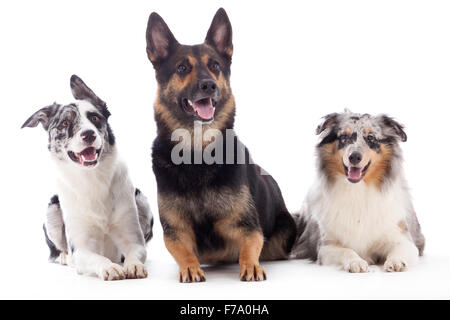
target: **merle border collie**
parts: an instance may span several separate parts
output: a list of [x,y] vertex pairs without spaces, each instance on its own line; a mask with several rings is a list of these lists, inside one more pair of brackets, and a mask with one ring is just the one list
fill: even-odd
[[315,133],[320,134],[320,141],[317,147],[318,176],[307,197],[300,213],[297,217],[299,235],[292,256],[296,258],[307,258],[315,260],[324,265],[337,265],[350,272],[368,272],[370,264],[382,264],[385,271],[392,272],[403,271],[418,262],[418,258],[423,254],[425,240],[415,213],[402,168],[402,153],[398,142],[407,140],[403,126],[393,119],[385,115],[374,116],[367,114],[356,114],[347,110],[343,113],[328,114]]
[[50,249],[50,260],[74,266],[79,274],[96,275],[104,280],[115,280],[129,278],[146,278],[147,272],[144,263],[146,259],[146,243],[152,236],[153,218],[146,198],[139,190],[135,189],[128,175],[125,163],[119,159],[114,136],[108,121],[110,114],[104,102],[78,77],[73,75],[70,80],[71,89],[76,102],[65,105],[55,103],[39,110],[26,121],[22,127],[36,127],[40,122],[49,135],[48,148],[58,173],[57,189],[59,193],[52,198],[47,211],[47,217],[44,228],[47,243]]

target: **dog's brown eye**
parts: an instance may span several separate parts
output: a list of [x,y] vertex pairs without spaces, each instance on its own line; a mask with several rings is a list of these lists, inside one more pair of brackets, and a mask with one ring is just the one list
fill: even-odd
[[220,71],[220,66],[218,62],[213,62],[211,65],[212,72],[213,71]]
[[98,123],[100,119],[99,118],[98,116],[94,115],[91,117],[91,121],[95,123]]
[[60,126],[63,128],[65,128],[69,126],[70,122],[67,120],[63,120],[65,121],[62,121]]
[[181,74],[185,72],[186,72],[187,68],[187,66],[183,64],[180,64],[177,68],[177,72]]

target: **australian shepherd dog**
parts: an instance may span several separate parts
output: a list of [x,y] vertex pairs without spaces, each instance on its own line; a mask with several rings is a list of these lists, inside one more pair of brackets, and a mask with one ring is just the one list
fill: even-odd
[[368,272],[370,264],[382,264],[385,271],[392,272],[404,271],[415,264],[423,253],[425,241],[413,207],[402,167],[402,154],[399,142],[405,142],[407,138],[403,126],[390,117],[383,115],[358,114],[347,111],[328,115],[317,129],[317,133],[320,137],[317,147],[317,164],[318,176],[307,197],[300,213],[297,217],[298,229],[298,236],[292,256],[296,258],[307,258],[315,260],[324,265],[337,265],[350,272]]

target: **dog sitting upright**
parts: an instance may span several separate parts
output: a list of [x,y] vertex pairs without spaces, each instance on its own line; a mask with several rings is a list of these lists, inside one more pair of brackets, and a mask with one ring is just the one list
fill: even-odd
[[[147,52],[156,72],[158,87],[157,97],[154,105],[157,128],[157,137],[153,144],[153,169],[157,180],[159,213],[163,228],[166,247],[179,265],[179,282],[196,282],[206,280],[200,264],[214,264],[222,262],[240,262],[240,279],[244,281],[258,281],[267,279],[265,272],[258,260],[286,259],[295,240],[296,230],[294,220],[287,210],[276,181],[270,175],[261,175],[261,168],[249,162],[248,150],[240,144],[233,132],[235,105],[230,86],[230,68],[233,48],[231,24],[224,10],[218,9],[203,44],[191,46],[179,44],[161,17],[155,13],[150,14],[147,30]],[[217,157],[212,161],[202,156],[209,152]],[[187,161],[174,161],[174,154]],[[180,142],[177,132],[185,132]],[[183,151],[177,152],[179,144],[184,145]],[[239,157],[248,159],[239,162]]]
[[[77,273],[95,275],[104,280],[115,280],[127,278],[144,278],[148,275],[144,264],[146,257],[145,242],[151,239],[153,219],[146,198],[139,190],[134,188],[128,175],[126,166],[118,157],[113,133],[108,123],[109,112],[105,103],[90,90],[81,79],[74,75],[69,79],[73,94],[77,101],[67,105],[54,104],[39,110],[26,121],[22,127],[36,127],[40,122],[49,135],[48,147],[58,172],[58,195],[53,197],[50,202],[44,227],[47,243],[51,252],[50,259],[75,266]],[[123,259],[123,266],[119,265]]]
[[406,141],[407,137],[402,125],[385,115],[375,116],[348,112],[327,115],[324,122],[316,129],[321,141],[317,146],[318,170],[318,178],[310,190],[298,219],[299,236],[292,254],[295,258],[309,258],[325,265],[330,264],[338,265],[350,272],[367,272],[369,264],[384,263],[384,271],[393,272],[402,271],[417,263],[419,255],[423,254],[425,241],[410,198],[402,167],[402,154],[398,141]]

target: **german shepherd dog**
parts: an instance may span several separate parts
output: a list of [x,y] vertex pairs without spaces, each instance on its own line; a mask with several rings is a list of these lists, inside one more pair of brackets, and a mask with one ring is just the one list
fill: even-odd
[[[237,145],[239,141],[233,131],[235,104],[230,85],[230,71],[233,49],[231,24],[224,9],[218,9],[203,44],[190,46],[179,44],[162,18],[156,13],[150,14],[146,35],[148,57],[154,66],[158,87],[154,107],[158,133],[152,148],[153,168],[157,182],[160,219],[163,228],[165,245],[178,264],[180,282],[205,282],[205,275],[199,264],[211,264],[240,261],[240,280],[245,281],[259,281],[267,279],[265,271],[259,264],[259,260],[287,259],[296,237],[295,222],[286,208],[280,189],[274,179],[268,175],[262,175],[260,167],[251,163],[248,150],[243,146],[245,161],[238,163]],[[208,164],[205,159],[195,164],[189,161],[177,165],[172,159],[172,152],[178,141],[173,141],[172,134],[179,128],[191,134],[200,123],[202,133],[209,129],[215,130],[216,136],[208,142],[200,141],[200,153],[213,144],[217,154],[222,153],[227,163],[217,161]],[[187,145],[188,161],[196,157],[198,153],[191,143],[189,135],[181,142]],[[236,143],[233,148],[224,148],[231,142]],[[222,146],[214,145],[219,140],[224,142]],[[193,141],[193,145],[198,145],[198,141]]]

